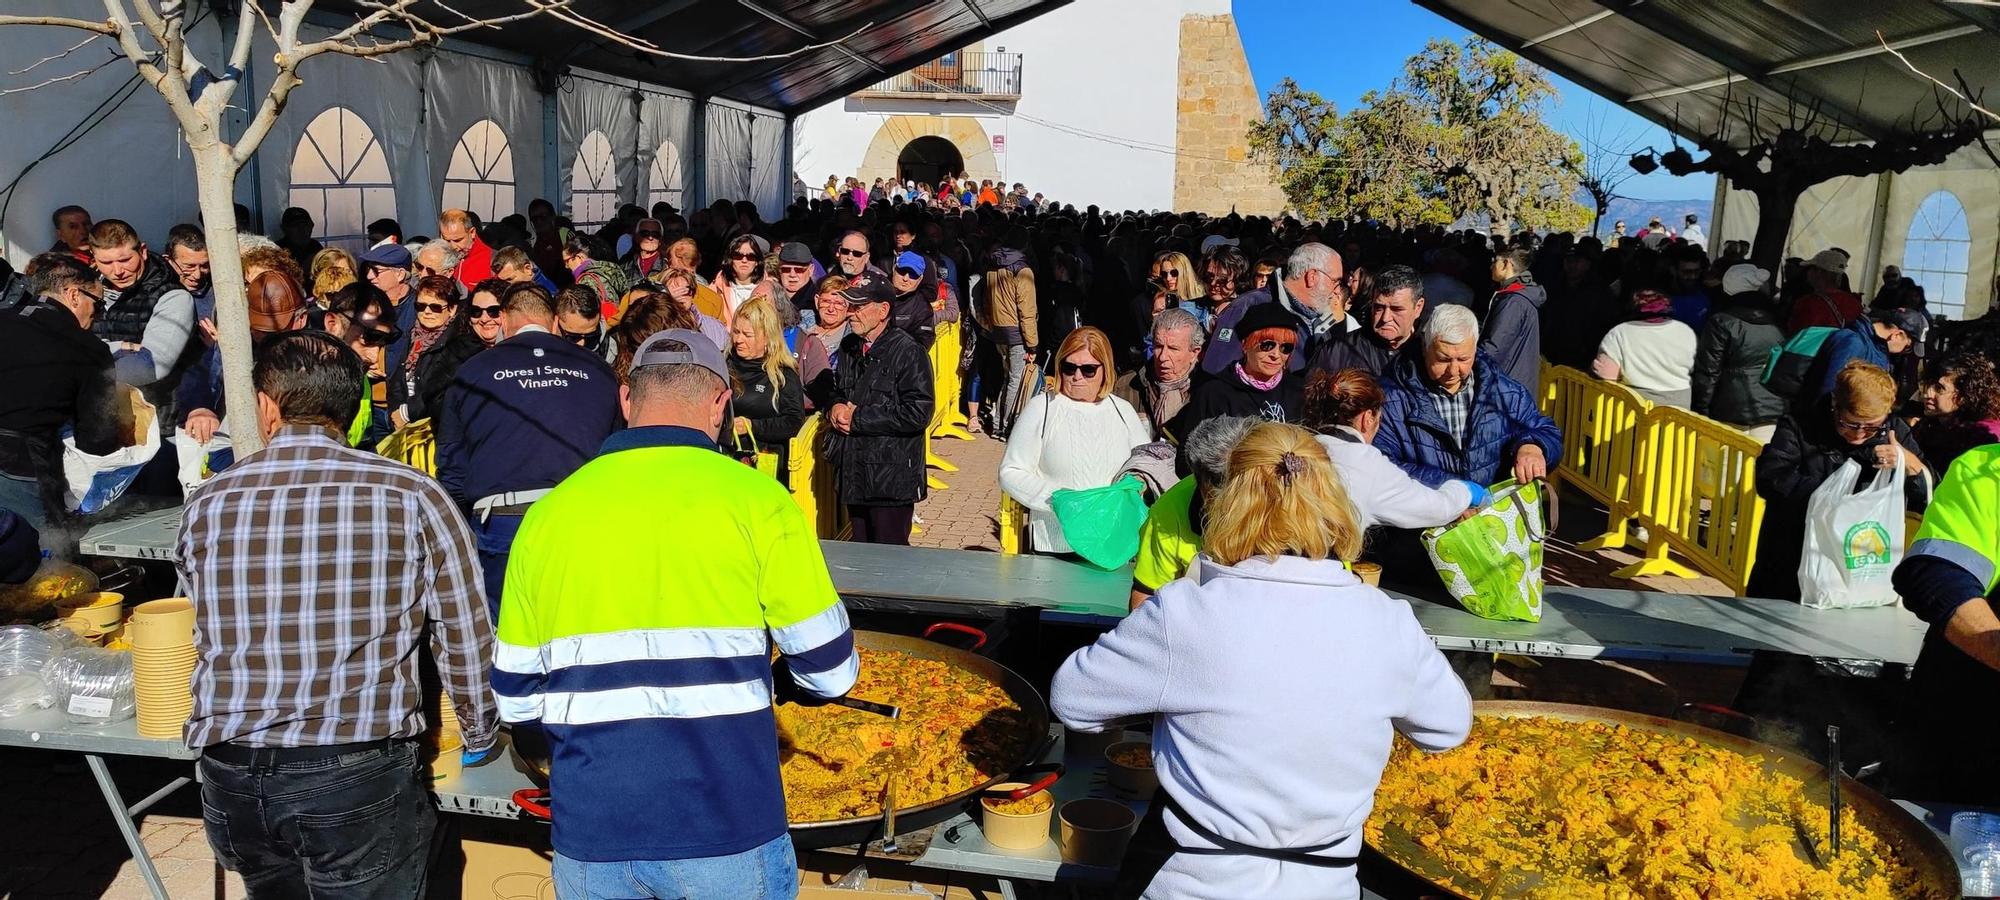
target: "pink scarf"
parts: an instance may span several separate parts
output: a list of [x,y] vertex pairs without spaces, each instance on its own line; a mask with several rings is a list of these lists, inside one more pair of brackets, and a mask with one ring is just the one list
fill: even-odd
[[1267,381],[1259,381],[1250,375],[1239,362],[1234,365],[1236,375],[1247,385],[1260,391],[1267,392],[1276,388],[1280,383],[1285,373],[1282,369]]

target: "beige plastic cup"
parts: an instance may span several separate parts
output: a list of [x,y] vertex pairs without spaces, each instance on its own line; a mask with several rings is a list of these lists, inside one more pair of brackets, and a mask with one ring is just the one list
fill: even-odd
[[[1056,805],[1052,795],[1045,791],[1026,797],[1040,807],[1037,811],[1025,813],[1010,813],[993,808],[994,798],[981,798],[982,830],[988,843],[998,848],[1016,850],[1030,850],[1038,848],[1048,841],[1051,821]],[[1009,782],[994,785],[989,791],[1004,792],[1026,787],[1027,783]]]
[[93,592],[64,601],[57,605],[58,615],[67,619],[81,619],[99,631],[115,629],[123,618],[123,595],[115,592]]
[[[186,611],[187,633],[181,646],[161,647],[138,644],[132,648],[134,699],[138,734],[150,738],[178,738],[193,709],[192,678],[198,657],[192,643],[192,608],[190,604]],[[136,613],[127,627],[129,634],[133,629],[144,630],[146,620]],[[170,609],[165,618],[173,618],[177,613]]]
[[1099,798],[1082,798],[1065,803],[1060,810],[1059,844],[1062,860],[1073,864],[1106,867],[1118,867],[1137,824],[1137,815],[1123,802]]
[[135,608],[128,624],[128,637],[134,648],[171,649],[192,645],[195,622],[194,606],[188,598],[169,598],[141,604]]
[[456,714],[452,699],[448,693],[441,693],[439,697],[439,717],[434,731],[437,750],[441,753],[448,753],[463,746],[462,735],[459,720]]
[[[1126,794],[1142,799],[1150,798],[1160,788],[1157,774],[1151,764],[1150,743],[1143,741],[1122,741],[1105,748],[1104,755],[1106,760],[1108,780],[1114,788]],[[1135,751],[1146,754],[1146,766],[1133,765],[1118,761],[1120,756],[1130,756]]]
[[1365,584],[1380,587],[1382,568],[1381,564],[1370,562],[1354,562],[1351,568],[1355,575]]

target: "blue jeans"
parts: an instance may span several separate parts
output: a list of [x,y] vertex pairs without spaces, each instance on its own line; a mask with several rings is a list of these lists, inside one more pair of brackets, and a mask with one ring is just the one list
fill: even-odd
[[482,523],[475,517],[471,524],[476,536],[477,548],[484,581],[485,594],[492,622],[497,624],[503,592],[504,578],[511,549],[524,517],[515,515],[494,515]]
[[423,895],[436,815],[414,741],[398,741],[388,747],[306,761],[239,766],[204,757],[199,762],[203,779],[201,797],[206,833],[218,861],[226,868],[241,873],[252,900],[307,898],[314,900],[415,900]]
[[552,865],[558,900],[761,900],[788,900],[797,896],[798,883],[797,860],[788,834],[735,855],[681,860],[612,862],[584,862],[556,854]]
[[29,524],[39,531],[46,530],[48,525],[48,517],[35,479],[0,472],[0,507],[13,511]]

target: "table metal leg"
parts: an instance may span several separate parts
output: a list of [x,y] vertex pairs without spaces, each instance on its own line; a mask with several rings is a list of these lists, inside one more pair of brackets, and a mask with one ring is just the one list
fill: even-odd
[[141,814],[159,801],[192,781],[191,777],[179,777],[131,807],[127,807],[101,755],[84,753],[85,759],[110,809],[116,825],[133,856],[134,861],[152,896],[157,900],[171,900],[141,840],[133,818]]
[[1017,896],[1013,880],[1009,878],[997,878],[998,889],[1002,900],[1017,900]]

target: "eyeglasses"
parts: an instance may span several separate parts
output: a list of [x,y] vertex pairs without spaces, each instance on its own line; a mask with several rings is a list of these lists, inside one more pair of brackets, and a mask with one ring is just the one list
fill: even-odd
[[1253,348],[1256,352],[1265,353],[1276,351],[1288,355],[1294,351],[1296,345],[1292,342],[1280,342],[1269,338],[1258,342]]
[[782,264],[777,268],[781,274],[810,274],[811,268],[805,265],[786,265]]
[[867,256],[867,251],[847,248],[841,248],[836,251],[839,256],[851,258],[861,258]]
[[1062,375],[1067,376],[1079,375],[1085,378],[1093,378],[1097,376],[1102,367],[1099,363],[1077,364],[1065,361],[1059,364],[1059,369]]
[[894,270],[896,275],[912,279],[920,279],[923,275],[911,267],[898,267]]
[[1837,429],[1844,433],[1852,434],[1858,437],[1871,437],[1883,431],[1887,424],[1887,418],[1871,423],[1854,422],[1843,419],[1837,419],[1835,423]]
[[416,309],[420,312],[440,313],[449,310],[451,306],[443,303],[423,302],[419,301],[416,305]]
[[739,252],[730,254],[731,260],[750,261],[754,261],[759,258],[758,254],[751,252]]
[[832,307],[846,307],[851,305],[846,298],[837,294],[824,294],[819,297],[817,302]]
[[487,306],[475,305],[470,309],[469,318],[473,319],[486,318],[499,319],[501,315],[501,307],[497,305]]
[[417,271],[426,276],[439,276],[444,274],[443,271],[421,263],[416,266]]

